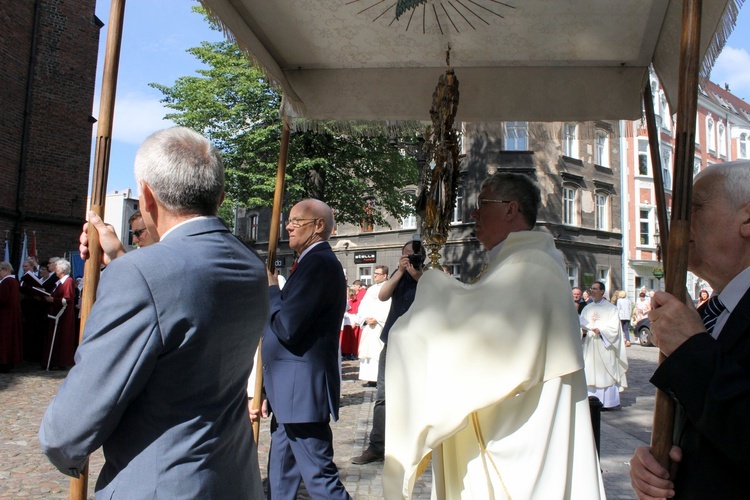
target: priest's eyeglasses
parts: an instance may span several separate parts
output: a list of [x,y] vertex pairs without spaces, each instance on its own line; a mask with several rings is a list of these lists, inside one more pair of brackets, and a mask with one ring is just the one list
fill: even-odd
[[475,207],[477,211],[481,210],[483,204],[488,203],[510,203],[515,200],[500,200],[490,199],[478,198]]
[[295,228],[299,228],[303,226],[308,224],[308,222],[303,223],[302,221],[316,221],[320,218],[290,218],[284,222],[285,226],[289,226],[290,225]]

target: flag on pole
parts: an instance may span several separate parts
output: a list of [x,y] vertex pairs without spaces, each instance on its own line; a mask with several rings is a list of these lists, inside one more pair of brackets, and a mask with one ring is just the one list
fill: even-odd
[[8,241],[6,237],[5,241],[4,254],[4,261],[9,262],[10,260],[10,255]]
[[36,258],[38,257],[37,253],[36,244],[36,236],[35,231],[31,232],[33,233],[32,239],[29,251],[29,256],[32,256]]
[[28,242],[26,233],[24,233],[24,237],[22,249],[21,257],[18,270],[18,279],[20,280],[24,273],[23,266],[24,262],[28,256],[27,245]]

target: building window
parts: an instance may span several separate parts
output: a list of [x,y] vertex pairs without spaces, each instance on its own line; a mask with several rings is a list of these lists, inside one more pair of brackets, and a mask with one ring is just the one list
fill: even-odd
[[258,228],[259,218],[258,214],[251,214],[248,219],[248,235],[250,239],[254,240],[258,240]]
[[578,225],[578,219],[577,214],[578,206],[577,198],[578,196],[578,189],[574,186],[563,186],[563,224],[570,225]]
[[595,164],[606,167],[609,167],[608,135],[606,131],[601,130],[597,130],[596,133],[595,156]]
[[404,229],[415,229],[416,227],[416,214],[413,213],[401,219],[401,228]]
[[651,208],[641,208],[639,211],[639,220],[640,242],[640,246],[652,246],[652,236],[654,232],[652,227],[653,221],[652,215],[653,209]]
[[527,122],[505,122],[505,136],[504,140],[505,150],[510,151],[528,151],[528,126]]
[[706,130],[707,136],[707,141],[708,150],[712,152],[716,152],[716,142],[714,121],[712,117],[708,117],[707,120]]
[[669,131],[671,126],[671,118],[669,114],[669,110],[666,98],[664,93],[660,91],[660,108],[661,124],[663,129]]
[[461,268],[460,264],[443,264],[443,271],[448,274],[452,277],[460,280],[461,274]]
[[649,145],[648,140],[644,139],[639,139],[638,144],[638,174],[642,176],[649,176],[649,166],[650,162],[649,149]]
[[365,285],[370,286],[372,283],[372,266],[360,266],[358,269],[358,278],[364,286]]
[[609,212],[608,208],[609,196],[605,193],[596,193],[595,197],[596,207],[596,229],[601,230],[609,230],[609,225],[608,221],[609,217]]
[[566,123],[564,127],[563,154],[566,156],[573,158],[578,158],[577,143],[577,125],[572,123]]
[[572,266],[568,265],[566,268],[571,288],[578,286],[578,266]]
[[697,112],[696,114],[696,118],[695,135],[695,147],[696,149],[700,149],[700,131],[699,133],[701,121],[700,120],[700,116]]
[[742,133],[739,137],[739,150],[738,154],[739,158],[748,158],[748,153],[750,150],[750,135],[747,133]]
[[451,223],[454,224],[463,223],[463,188],[459,187],[457,191],[456,200],[454,207]]
[[724,124],[720,122],[718,125],[718,147],[720,156],[726,158],[727,154],[726,133]]
[[664,148],[662,151],[662,173],[664,188],[666,190],[672,190],[671,165],[671,157],[672,153],[671,149]]
[[699,157],[695,157],[694,160],[694,165],[693,174],[695,175],[700,171],[701,167],[701,160]]

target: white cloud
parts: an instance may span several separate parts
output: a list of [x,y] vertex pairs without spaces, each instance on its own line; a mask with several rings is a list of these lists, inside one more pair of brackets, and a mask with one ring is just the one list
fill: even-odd
[[730,91],[735,95],[746,100],[750,99],[750,53],[746,50],[726,46],[718,58],[712,71],[711,77],[711,81],[722,86],[727,82],[730,87]]
[[[140,145],[146,137],[155,131],[175,125],[172,121],[165,120],[164,116],[171,111],[163,106],[158,97],[153,97],[140,93],[131,92],[116,96],[116,101],[112,136],[113,140],[136,145]],[[99,96],[95,96],[96,102],[99,103]],[[98,110],[95,110],[95,117],[98,117]],[[96,127],[94,127],[94,135],[96,135]]]

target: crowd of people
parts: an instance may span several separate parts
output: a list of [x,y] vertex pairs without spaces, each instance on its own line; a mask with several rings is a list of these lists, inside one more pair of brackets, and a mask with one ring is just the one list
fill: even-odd
[[65,259],[53,257],[46,263],[40,265],[36,257],[30,256],[22,263],[23,273],[19,281],[14,277],[12,264],[5,262],[0,263],[0,272],[2,279],[0,298],[0,321],[2,325],[0,339],[0,371],[6,371],[25,360],[35,363],[46,369],[67,369],[74,365],[74,355],[78,342],[78,312],[81,287],[80,277],[77,281],[71,275],[71,263]]
[[[423,250],[413,242],[405,243],[394,273],[380,263],[366,292],[357,282],[348,290],[343,271],[328,242],[334,225],[333,210],[320,200],[306,199],[293,206],[285,223],[296,259],[285,285],[216,218],[224,187],[222,160],[208,140],[180,126],[150,136],[137,152],[135,169],[140,195],[143,250],[127,253],[94,213],[88,221],[98,228],[106,270],[73,367],[44,416],[38,437],[45,454],[62,472],[77,477],[89,453],[103,445],[106,462],[96,485],[97,494],[212,498],[263,497],[251,423],[270,416],[271,440],[268,468],[268,498],[293,500],[302,481],[313,498],[351,498],[337,474],[330,421],[338,418],[341,387],[340,357],[360,359],[360,379],[377,384],[368,448],[351,460],[355,465],[384,460],[383,487],[386,498],[410,498],[417,476],[431,462],[436,498],[604,498],[604,490],[590,415],[589,396],[598,397],[606,409],[616,409],[627,383],[629,326],[646,316],[666,358],[651,381],[678,400],[679,438],[670,456],[678,466],[676,476],[658,463],[648,447],[639,448],[631,461],[631,479],[638,498],[736,496],[742,495],[745,437],[743,422],[750,399],[750,319],[750,163],[713,165],[696,177],[690,268],[714,287],[698,312],[665,293],[641,291],[633,302],[618,290],[607,301],[605,283],[593,282],[588,290],[570,289],[562,255],[547,232],[534,230],[541,200],[539,186],[526,175],[499,171],[483,182],[474,211],[476,237],[487,252],[487,266],[472,283],[463,283],[438,270],[423,270]],[[261,337],[263,389],[248,405],[247,383]],[[81,255],[89,257],[86,233],[81,235]],[[56,273],[62,286],[66,267],[57,265]],[[719,229],[714,221],[721,220],[733,230]],[[1,288],[8,271],[0,264]]]

